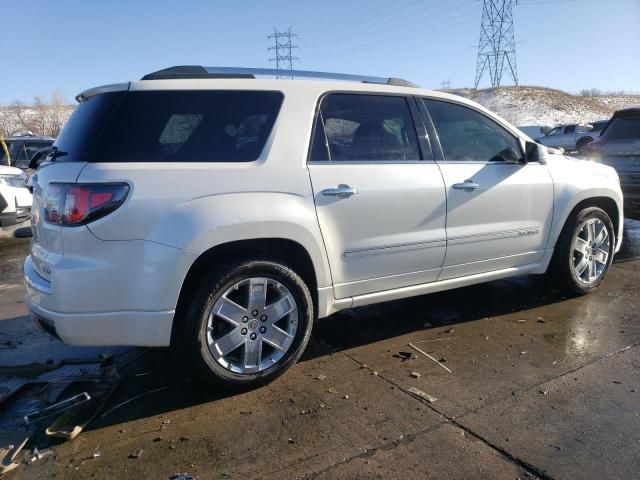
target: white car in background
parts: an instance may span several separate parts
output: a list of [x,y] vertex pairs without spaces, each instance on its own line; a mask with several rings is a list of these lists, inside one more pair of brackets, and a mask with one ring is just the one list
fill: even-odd
[[539,137],[533,137],[537,142],[549,147],[557,148],[561,148],[567,151],[582,151],[587,144],[599,137],[600,133],[609,120],[602,120],[584,125],[579,124],[561,125],[550,130],[545,134]]
[[21,169],[14,167],[0,165],[0,227],[9,227],[22,222],[28,220],[30,216],[32,201],[32,195],[26,186],[27,175]]

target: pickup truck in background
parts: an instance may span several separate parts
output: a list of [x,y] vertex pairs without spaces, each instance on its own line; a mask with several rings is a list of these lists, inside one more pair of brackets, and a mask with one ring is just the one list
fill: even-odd
[[609,120],[603,120],[584,125],[576,124],[563,125],[555,127],[542,136],[535,138],[537,142],[549,147],[562,148],[568,151],[575,151],[582,152],[587,144],[599,137],[600,133],[607,124]]

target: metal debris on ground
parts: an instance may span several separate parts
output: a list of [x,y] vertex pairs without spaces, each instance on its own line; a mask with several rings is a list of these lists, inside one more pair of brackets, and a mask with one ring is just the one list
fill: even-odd
[[[68,439],[76,437],[96,415],[114,391],[119,380],[119,376],[112,361],[92,362],[66,360],[58,364],[40,363],[18,366],[0,366],[0,475],[20,466],[15,460],[26,444],[33,436],[43,434]],[[47,451],[35,451],[31,461],[37,461],[40,457],[50,455]]]
[[412,371],[410,374],[410,376],[417,379],[421,377],[421,374],[418,372]]
[[453,373],[452,372],[449,368],[444,365],[439,361],[432,356],[422,350],[414,345],[413,343],[411,343],[407,344],[412,348],[421,353],[436,363],[449,373]]
[[45,450],[38,450],[38,448],[34,448],[33,452],[33,456],[30,459],[30,463],[33,463],[46,457],[54,454],[54,452],[53,451],[49,449]]
[[410,387],[407,391],[418,397],[425,400],[430,403],[435,403],[438,399],[414,387]]
[[85,402],[91,401],[91,397],[86,391],[63,400],[36,411],[31,412],[24,416],[25,425],[29,425],[33,423],[63,412],[68,409],[75,407]]
[[177,473],[179,474],[175,474],[170,477],[171,480],[196,480],[197,477],[191,475],[187,473]]
[[142,393],[135,396],[114,406],[102,414],[101,418],[105,418],[109,414],[115,410],[125,405],[142,397],[161,391],[166,390],[169,386],[165,386],[157,388]]
[[329,393],[335,394],[338,393],[337,389],[333,387],[331,387],[326,391]]
[[458,337],[452,336],[448,337],[446,337],[417,341],[412,342],[413,344],[417,344],[433,342],[444,341],[456,339]]
[[129,456],[129,458],[136,459],[140,457],[142,455],[143,451],[142,449],[135,449]]

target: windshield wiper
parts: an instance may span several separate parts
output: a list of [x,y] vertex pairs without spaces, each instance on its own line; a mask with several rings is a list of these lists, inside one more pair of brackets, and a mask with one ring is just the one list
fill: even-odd
[[36,151],[29,164],[29,168],[33,169],[37,168],[38,162],[42,157],[50,157],[51,161],[55,161],[56,158],[68,155],[68,152],[63,151],[59,150],[56,146],[48,146],[50,147],[45,147]]

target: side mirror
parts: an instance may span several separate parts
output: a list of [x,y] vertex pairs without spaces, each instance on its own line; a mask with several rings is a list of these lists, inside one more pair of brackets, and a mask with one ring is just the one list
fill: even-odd
[[529,163],[536,162],[544,163],[544,159],[547,154],[547,148],[539,143],[533,142],[527,142],[525,149],[525,155],[524,159],[525,163]]

